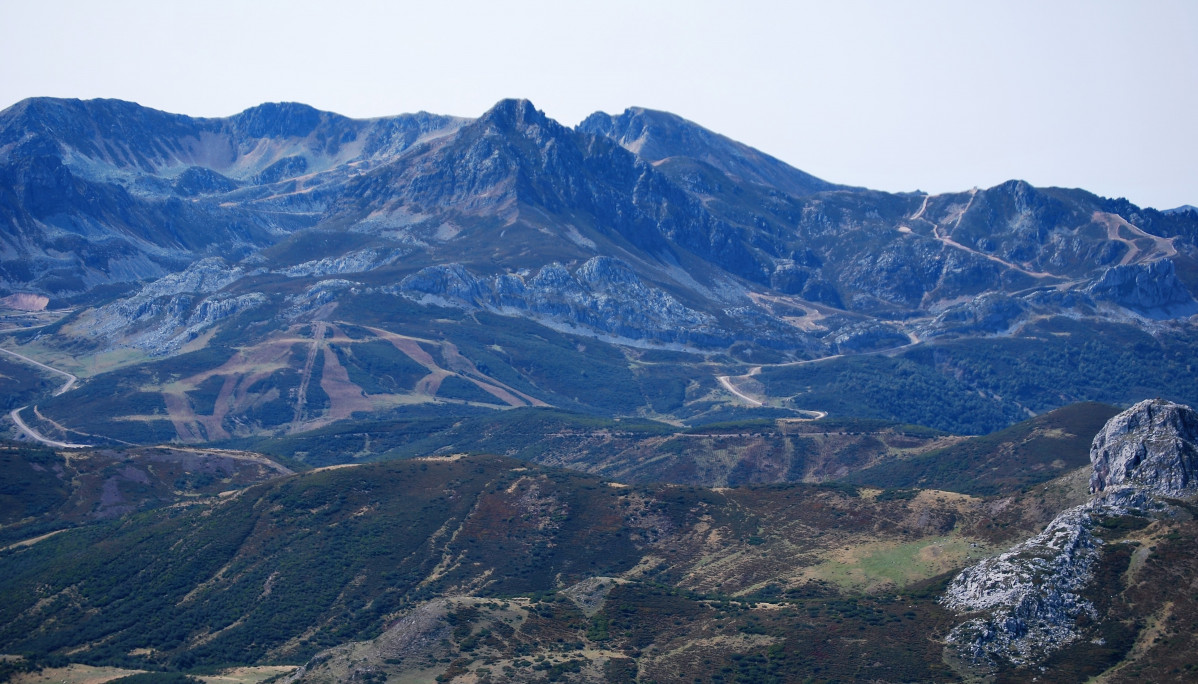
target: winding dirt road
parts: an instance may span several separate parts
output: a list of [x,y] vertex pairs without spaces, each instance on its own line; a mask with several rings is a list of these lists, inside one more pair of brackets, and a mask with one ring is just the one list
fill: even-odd
[[755,406],[763,406],[763,402],[753,398],[743,393],[731,383],[730,376],[717,376],[718,382],[727,390],[739,398]]
[[[9,415],[19,430],[32,439],[48,446],[59,448],[89,448],[94,445],[77,443],[69,443],[50,439],[42,435],[25,423],[19,414],[29,405],[13,409]],[[70,390],[76,383],[78,379],[75,375],[49,366],[16,352],[0,348],[0,352],[3,352],[45,370],[66,377],[65,383],[54,392],[52,396],[58,396]]]
[[34,430],[26,424],[20,416],[20,412],[29,406],[26,406],[15,409],[9,413],[10,417],[19,429],[29,437],[45,445],[57,448],[89,448],[93,446],[89,444],[73,443],[68,443],[47,438]]
[[53,368],[19,353],[0,348],[0,351],[18,358],[26,362],[50,372],[64,376],[68,380],[51,396],[57,396],[62,394],[71,389],[78,380],[77,376],[58,369]]

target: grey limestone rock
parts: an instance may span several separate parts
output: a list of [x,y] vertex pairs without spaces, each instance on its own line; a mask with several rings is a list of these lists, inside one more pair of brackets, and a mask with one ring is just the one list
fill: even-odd
[[386,252],[376,249],[364,249],[305,262],[277,271],[289,277],[322,276],[366,272],[392,263],[409,253],[409,250],[397,249]]
[[266,303],[266,296],[255,292],[230,297],[219,292],[246,274],[242,267],[230,265],[217,256],[197,261],[183,271],[165,276],[143,286],[137,294],[88,312],[84,318],[90,336],[104,338],[111,344],[140,348],[154,355],[165,355],[173,353],[217,323],[239,313]]
[[1018,666],[1033,665],[1080,637],[1079,617],[1099,618],[1093,606],[1081,592],[1093,581],[1093,569],[1101,554],[1102,541],[1092,531],[1103,518],[1166,510],[1170,505],[1160,497],[1189,497],[1198,492],[1194,474],[1198,458],[1198,413],[1186,406],[1156,399],[1143,401],[1111,419],[1095,437],[1091,451],[1093,500],[1060,513],[1043,532],[998,556],[984,560],[962,571],[950,584],[940,604],[967,617],[945,637],[950,652],[976,670],[990,670],[1002,661]]
[[1174,318],[1198,313],[1198,304],[1178,277],[1172,260],[1162,259],[1151,263],[1122,265],[1111,267],[1097,280],[1087,288],[1087,293],[1099,300],[1110,301],[1152,318]]
[[572,273],[563,265],[556,263],[547,264],[531,277],[511,273],[479,278],[459,263],[425,268],[400,282],[400,291],[412,295],[442,299],[459,306],[485,308],[500,312],[543,317],[571,326],[626,338],[671,343],[683,343],[724,333],[715,328],[713,316],[688,308],[664,290],[647,285],[622,261],[608,257],[595,257],[582,264]]
[[1189,407],[1160,399],[1143,401],[1111,419],[1094,439],[1090,454],[1093,470],[1090,487],[1091,492],[1100,492],[1119,485],[1134,485],[1164,496],[1178,497],[1194,491],[1198,471],[1198,413]]
[[1092,577],[1092,568],[1099,555],[1100,542],[1091,532],[1093,507],[1084,505],[1065,512],[1052,521],[1043,532],[996,557],[987,559],[963,571],[953,580],[941,602],[946,607],[959,613],[980,614],[954,628],[945,640],[972,664],[991,665],[999,656],[1019,666],[1036,661],[1046,653],[1068,643],[1078,637],[1074,621],[1083,614],[1094,615],[1094,607],[1077,593]]

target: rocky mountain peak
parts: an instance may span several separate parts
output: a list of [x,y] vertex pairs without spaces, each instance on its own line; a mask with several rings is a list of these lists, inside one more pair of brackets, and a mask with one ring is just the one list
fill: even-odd
[[516,130],[528,127],[547,125],[550,121],[544,113],[536,109],[534,105],[527,99],[505,99],[500,101],[478,119],[479,123],[485,125],[491,125],[502,131]]
[[1198,413],[1189,407],[1161,399],[1154,399],[1141,402],[1111,419],[1095,437],[1090,454],[1093,470],[1090,487],[1091,492],[1100,492],[1117,485],[1135,485],[1165,496],[1177,496],[1193,493],[1198,485]]
[[611,116],[601,112],[596,112],[586,118],[579,126],[580,130],[610,138],[648,161],[655,161],[672,156],[699,156],[704,148],[719,136],[674,114],[637,107],[628,108],[620,115]]
[[246,110],[232,117],[233,127],[245,136],[253,138],[287,138],[294,137],[301,138],[309,135],[319,126],[326,115],[320,111],[306,104],[290,102],[266,103]]
[[787,165],[783,162],[756,149],[721,135],[672,113],[632,106],[617,116],[597,111],[579,124],[577,130],[596,136],[609,138],[645,161],[656,162],[672,158],[693,159],[749,183],[773,187],[797,196],[805,196],[839,187]]

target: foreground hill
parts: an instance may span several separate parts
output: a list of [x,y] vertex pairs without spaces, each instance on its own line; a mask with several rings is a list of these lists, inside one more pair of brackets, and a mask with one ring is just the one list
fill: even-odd
[[[909,625],[911,640],[898,644],[893,666],[922,679],[936,672],[929,647],[904,606],[882,596],[848,597],[911,585],[951,569],[1011,531],[982,527],[983,510],[969,497],[933,493],[873,503],[851,490],[802,485],[717,491],[668,486],[630,487],[495,457],[425,459],[319,471],[253,487],[215,503],[148,513],[63,533],[0,554],[6,580],[0,642],[8,652],[69,653],[74,661],[158,667],[297,662],[328,646],[379,635],[399,615],[430,610],[434,633],[439,619],[506,623],[520,633],[491,627],[472,642],[514,661],[554,652],[573,655],[588,643],[604,653],[585,657],[633,668],[641,653],[670,651],[711,631],[712,657],[731,665],[735,656],[766,655],[782,634],[801,622],[844,620],[865,626]],[[813,643],[789,654],[790,667],[800,667]],[[455,632],[453,648],[462,648],[474,628]],[[944,614],[926,601],[921,610],[937,621]],[[859,659],[846,650],[836,658]]]
[[0,443],[0,547],[21,543],[74,526],[118,518],[133,512],[207,498],[290,473],[289,469],[259,454],[235,451],[170,447],[103,449],[63,452],[17,443]]
[[1188,408],[1148,401],[1110,420],[1093,444],[1096,464],[1003,498],[984,499],[934,490],[884,490],[798,484],[715,489],[663,485],[629,486],[494,456],[452,456],[334,468],[278,478],[226,496],[101,522],[0,551],[0,650],[30,654],[31,662],[71,661],[152,670],[305,663],[294,681],[588,681],[794,681],[802,678],[941,681],[980,676],[1016,682],[1034,673],[1062,682],[1104,673],[1113,681],[1181,678],[1192,669],[1193,560],[1192,463],[1198,419]]

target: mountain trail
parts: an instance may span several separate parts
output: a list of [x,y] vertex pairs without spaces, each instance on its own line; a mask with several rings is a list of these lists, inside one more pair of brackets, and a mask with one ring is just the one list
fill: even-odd
[[73,443],[69,443],[50,439],[42,435],[26,424],[20,416],[20,412],[29,406],[23,406],[10,412],[10,417],[19,429],[26,435],[32,439],[48,446],[59,448],[89,448],[93,446],[89,444]]
[[[32,439],[48,446],[59,448],[89,448],[94,445],[77,443],[71,443],[50,439],[42,435],[25,423],[20,414],[28,405],[13,409],[9,415],[19,430]],[[49,366],[16,352],[0,348],[0,352],[8,354],[47,371],[67,377],[67,381],[51,395],[58,396],[72,389],[78,379],[75,375]]]
[[47,371],[64,376],[68,379],[59,389],[54,392],[52,396],[58,396],[70,390],[78,380],[77,376],[69,373],[49,366],[19,353],[6,349],[0,348],[0,351],[18,358]]
[[[926,219],[922,219],[932,224],[933,230],[933,237],[944,245],[973,254],[999,264],[1007,268],[1035,278],[1060,278],[1052,273],[1032,271],[994,255],[984,253],[955,241],[947,235],[941,235],[941,224]],[[971,207],[978,191],[975,187],[971,192],[970,198],[964,209],[958,214],[954,223],[952,232],[956,231],[964,217]],[[916,216],[922,215],[922,209]]]
[[717,379],[722,386],[737,397],[755,406],[763,406],[763,402],[747,395],[740,391],[736,386],[732,384],[730,376],[718,376]]
[[297,430],[303,425],[305,418],[307,401],[306,397],[316,357],[325,334],[326,326],[324,322],[317,321],[312,324],[312,338],[303,370],[301,374],[301,379],[298,389],[293,424]]
[[[1093,221],[1105,227],[1108,240],[1121,242],[1128,247],[1128,251],[1120,261],[1119,265],[1127,265],[1137,261],[1153,261],[1163,258],[1169,258],[1177,255],[1177,250],[1174,244],[1175,238],[1165,238],[1149,234],[1116,214],[1095,211],[1092,217]],[[1137,244],[1137,240],[1151,240],[1152,248],[1145,253],[1141,246]],[[1123,237],[1120,233],[1121,229],[1133,234],[1134,238]]]

